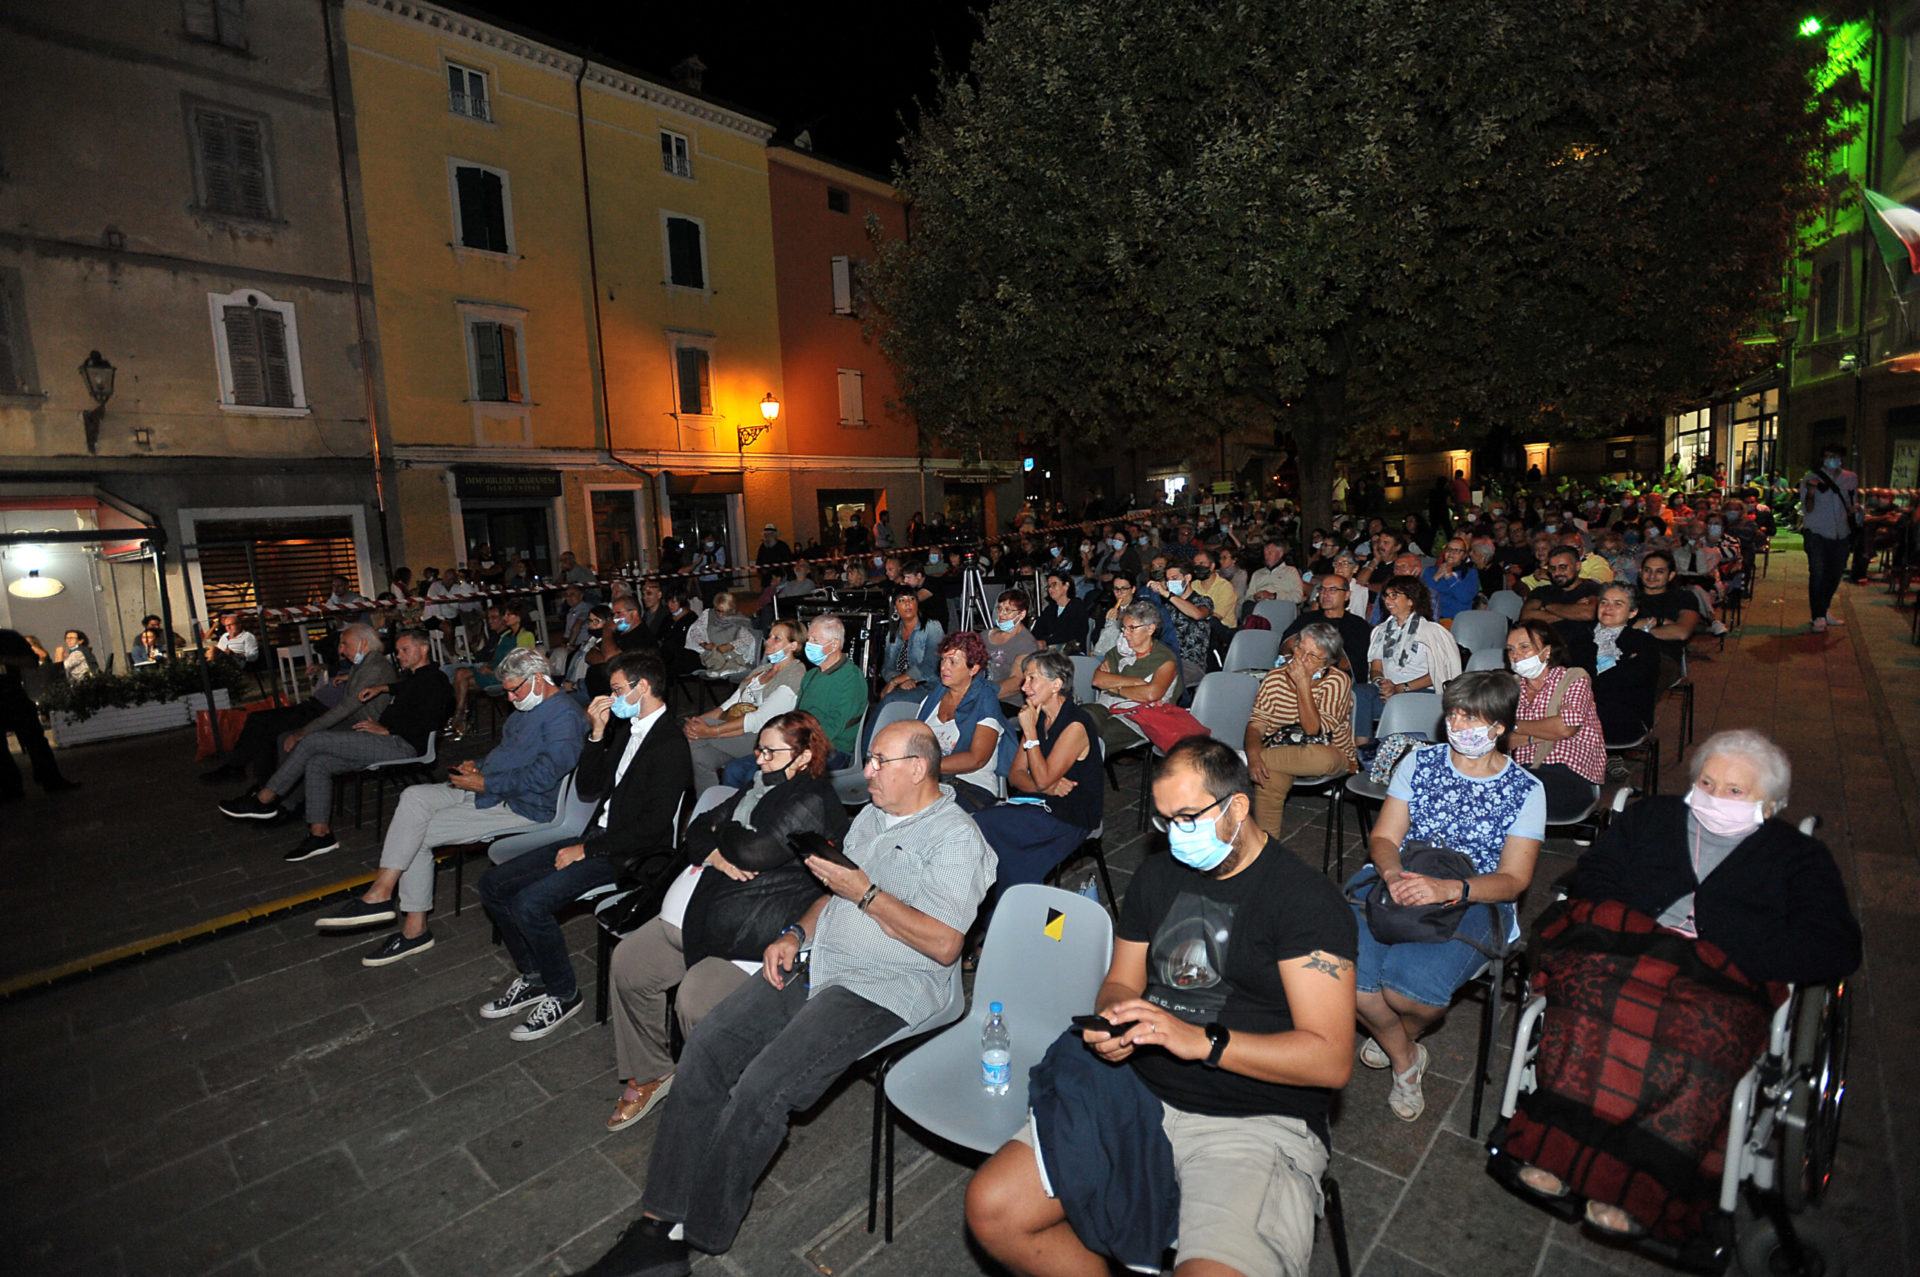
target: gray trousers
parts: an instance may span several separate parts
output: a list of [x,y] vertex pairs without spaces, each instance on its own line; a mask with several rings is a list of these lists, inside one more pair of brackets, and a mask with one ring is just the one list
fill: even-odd
[[641,1084],[666,1077],[674,1072],[665,1019],[668,990],[678,986],[674,1012],[684,1040],[712,1008],[751,977],[727,959],[706,957],[689,972],[683,956],[681,931],[657,916],[619,942],[611,958],[610,979],[612,1014],[619,1077]]
[[535,823],[512,812],[504,803],[484,809],[475,806],[476,795],[443,783],[411,785],[402,794],[383,843],[380,868],[401,870],[398,895],[402,912],[419,913],[431,911],[434,897],[434,847],[469,843],[531,828]]
[[335,776],[357,772],[370,764],[414,757],[417,752],[402,737],[347,729],[310,734],[283,756],[283,761],[264,785],[283,801],[304,784],[304,805],[309,823],[330,824],[333,803],[332,781]]
[[730,761],[750,754],[757,744],[758,733],[742,733],[736,736],[701,739],[690,742],[694,781],[694,793],[698,794],[719,783],[719,773]]

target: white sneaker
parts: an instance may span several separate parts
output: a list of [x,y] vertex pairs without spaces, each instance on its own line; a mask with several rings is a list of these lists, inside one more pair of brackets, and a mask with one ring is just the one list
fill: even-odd
[[533,983],[528,977],[518,975],[501,996],[485,1004],[480,1008],[479,1013],[483,1018],[492,1019],[505,1018],[514,1014],[522,1007],[545,996],[544,988]]
[[573,997],[565,1003],[550,995],[542,995],[525,1021],[510,1031],[510,1039],[517,1041],[531,1041],[546,1036],[579,1011],[584,1003],[583,995],[577,990]]

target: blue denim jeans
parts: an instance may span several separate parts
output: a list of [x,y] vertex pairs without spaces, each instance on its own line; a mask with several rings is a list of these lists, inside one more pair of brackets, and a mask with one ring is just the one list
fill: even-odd
[[641,1204],[644,1214],[684,1224],[686,1242],[703,1252],[720,1253],[730,1248],[752,1203],[754,1185],[786,1137],[790,1115],[810,1107],[852,1065],[905,1026],[900,1016],[838,985],[809,996],[803,971],[794,971],[779,991],[757,974],[697,1023],[683,1051],[654,1141]]
[[586,857],[558,871],[553,864],[559,848],[578,842],[577,838],[527,852],[489,870],[479,879],[478,890],[484,909],[497,928],[521,975],[539,975],[549,995],[567,1001],[578,991],[567,944],[556,916],[587,890],[617,881],[617,867],[609,857]]

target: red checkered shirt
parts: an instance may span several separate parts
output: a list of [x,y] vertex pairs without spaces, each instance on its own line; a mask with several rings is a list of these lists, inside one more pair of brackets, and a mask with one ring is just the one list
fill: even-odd
[[[1605,778],[1606,756],[1602,727],[1595,708],[1590,679],[1580,678],[1570,680],[1561,699],[1559,718],[1575,729],[1573,735],[1558,741],[1540,742],[1530,737],[1518,739],[1511,756],[1524,766],[1563,764],[1593,784],[1602,784]],[[1550,669],[1536,692],[1523,679],[1517,716],[1521,723],[1545,718],[1555,689],[1575,672],[1565,666]],[[1546,745],[1543,758],[1537,747]]]

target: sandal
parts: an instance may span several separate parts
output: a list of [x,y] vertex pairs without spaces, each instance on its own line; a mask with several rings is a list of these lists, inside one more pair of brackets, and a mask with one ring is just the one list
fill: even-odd
[[1359,1061],[1367,1068],[1377,1070],[1390,1068],[1390,1059],[1374,1038],[1368,1037],[1359,1050]]
[[1524,1165],[1519,1168],[1517,1179],[1519,1184],[1534,1195],[1549,1200],[1565,1199],[1571,1195],[1571,1190],[1567,1184],[1551,1173],[1532,1165]]
[[1425,1102],[1421,1086],[1422,1078],[1430,1063],[1430,1054],[1424,1044],[1416,1044],[1417,1056],[1416,1063],[1405,1072],[1394,1075],[1388,1103],[1391,1112],[1402,1121],[1411,1123],[1418,1120],[1424,1112]]
[[606,1125],[608,1131],[617,1131],[643,1118],[663,1101],[670,1089],[673,1078],[670,1074],[666,1078],[646,1083],[637,1087],[630,1085],[626,1087]]
[[1621,1208],[1590,1199],[1586,1204],[1584,1218],[1587,1224],[1599,1231],[1612,1237],[1632,1239],[1642,1237],[1647,1233],[1644,1226],[1626,1214]]

